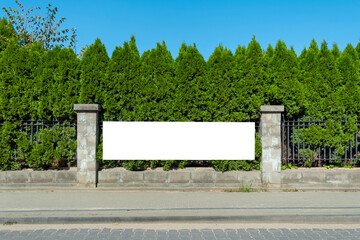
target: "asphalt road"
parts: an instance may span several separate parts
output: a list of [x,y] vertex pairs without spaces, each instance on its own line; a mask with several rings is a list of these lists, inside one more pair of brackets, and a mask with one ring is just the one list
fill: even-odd
[[232,193],[222,192],[129,192],[113,191],[94,191],[81,192],[55,191],[38,191],[0,192],[0,224],[7,222],[14,222],[26,224],[35,223],[39,224],[84,223],[104,223],[127,222],[131,223],[142,222],[160,222],[164,223],[171,222],[234,222],[243,223],[254,222],[267,223],[360,223],[360,192],[262,192],[248,193],[236,192]]
[[[219,192],[161,192],[151,191],[147,192],[109,191],[66,191],[49,190],[45,191],[0,191],[0,240],[31,239],[69,239],[73,240],[82,239],[124,239],[128,240],[143,239],[211,239],[215,240],[226,239],[335,239],[360,239],[360,192],[267,192],[245,193],[237,192],[233,193]],[[94,225],[81,225],[90,223]]]

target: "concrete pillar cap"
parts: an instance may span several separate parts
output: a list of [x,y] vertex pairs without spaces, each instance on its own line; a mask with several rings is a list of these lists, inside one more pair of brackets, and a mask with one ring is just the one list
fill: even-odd
[[74,110],[77,112],[100,112],[101,110],[101,106],[98,104],[74,104]]
[[284,106],[282,105],[262,105],[261,108],[261,113],[279,113],[284,112]]

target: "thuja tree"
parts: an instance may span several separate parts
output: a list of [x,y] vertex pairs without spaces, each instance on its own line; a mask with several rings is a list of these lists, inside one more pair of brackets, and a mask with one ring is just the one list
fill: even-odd
[[[318,62],[319,80],[317,86],[313,86],[317,88],[320,96],[321,96],[320,102],[313,103],[309,103],[312,109],[316,109],[316,113],[311,114],[317,116],[322,115],[325,120],[331,118],[335,119],[343,117],[345,113],[345,109],[341,106],[341,102],[338,98],[338,91],[341,86],[341,81],[339,72],[336,66],[336,59],[328,47],[326,42],[324,41],[321,45],[320,51],[318,57]],[[333,47],[336,49],[336,46]]]
[[360,42],[356,45],[355,49],[359,58],[360,58]]
[[292,116],[297,115],[303,110],[304,106],[303,104],[304,98],[302,87],[302,84],[298,80],[299,69],[298,68],[297,57],[293,49],[287,49],[285,43],[279,40],[271,57],[270,53],[266,54],[267,68],[267,75],[269,86],[267,93],[269,97],[271,104],[278,105],[282,104],[287,106],[287,112],[288,116]]
[[[142,86],[139,84],[140,62],[140,56],[135,41],[135,37],[132,35],[130,42],[124,42],[123,46],[116,47],[108,64],[107,74],[103,90],[104,103],[103,105],[104,111],[103,120],[118,120],[118,119],[130,121],[136,119],[134,112],[134,107],[141,103],[138,98],[139,92]],[[97,159],[102,168],[121,166],[122,163],[125,163],[124,166],[133,170],[139,169],[139,167],[145,167],[145,164],[127,164],[127,162],[106,161],[102,160],[102,138],[101,136],[97,155]]]
[[266,89],[268,89],[267,80],[267,76],[264,59],[263,52],[259,44],[253,36],[252,41],[248,45],[246,49],[245,56],[241,73],[242,75],[238,76],[241,86],[240,92],[244,95],[243,108],[247,116],[247,119],[258,119],[260,116],[260,106],[269,103],[269,100],[266,93]]
[[14,170],[19,168],[19,164],[16,164],[14,160],[13,162],[14,154],[14,150],[15,140],[17,137],[17,126],[11,122],[3,122],[0,131],[0,170]]
[[40,76],[40,83],[42,88],[38,110],[39,119],[48,120],[52,117],[56,119],[62,119],[66,120],[75,118],[75,113],[73,109],[73,105],[78,102],[80,87],[80,83],[79,79],[80,75],[80,61],[72,49],[66,48],[61,48],[58,46],[53,49],[46,52],[42,59],[42,72]]
[[[300,69],[299,77],[298,78],[302,84],[305,97],[303,115],[314,117],[318,120],[326,120],[325,127],[315,126],[311,126],[307,129],[300,130],[300,140],[305,142],[305,146],[310,146],[316,149],[320,149],[326,146],[336,150],[337,157],[345,155],[345,146],[349,141],[354,140],[354,135],[358,130],[356,125],[354,116],[358,115],[359,90],[358,81],[358,55],[356,50],[349,44],[342,54],[335,44],[330,52],[325,41],[321,44],[321,48],[319,49],[314,39],[308,49],[304,49],[300,56],[298,57]],[[306,160],[303,163],[304,166],[311,166],[317,163],[317,156],[313,150],[305,148],[304,150],[300,150],[300,154],[304,155]],[[340,121],[344,119],[344,114],[348,114],[348,120],[344,126]],[[333,154],[332,158],[336,158]],[[306,121],[309,118],[305,117]]]
[[[333,146],[341,154],[344,144],[356,130],[354,120],[360,112],[359,65],[359,44],[355,49],[349,44],[342,54],[335,44],[331,51],[324,41],[319,48],[315,41],[297,57],[293,49],[286,46],[284,42],[279,41],[274,49],[270,45],[265,53],[254,37],[247,47],[239,46],[234,55],[227,49],[221,46],[217,48],[206,63],[196,47],[183,44],[175,61],[164,43],[158,43],[155,49],[146,51],[140,58],[134,36],[129,41],[116,48],[110,60],[107,55],[105,47],[98,38],[85,52],[81,61],[72,50],[56,47],[50,50],[45,48],[40,44],[33,44],[21,47],[16,39],[4,41],[0,53],[0,121],[10,121],[16,124],[6,124],[1,133],[5,140],[1,142],[2,156],[12,156],[14,143],[18,141],[23,153],[22,159],[31,159],[31,166],[41,168],[41,165],[52,166],[56,153],[55,144],[51,146],[44,140],[41,149],[34,150],[14,131],[19,129],[16,121],[29,118],[47,120],[53,117],[60,119],[74,118],[73,103],[98,103],[104,108],[104,119],[118,119],[132,121],[245,121],[258,119],[260,115],[260,106],[264,104],[284,104],[289,118],[305,115],[314,116],[318,119],[336,119],[326,121],[326,129],[317,127],[303,132],[299,136],[312,146]],[[122,162],[127,169],[138,170],[162,165],[166,169],[174,167],[184,166],[190,162],[166,161]],[[243,162],[210,162],[203,164],[220,170],[253,168],[255,164]],[[341,125],[339,121],[347,113],[350,120],[346,127]],[[13,169],[17,167],[4,160],[3,167]],[[0,27],[1,32],[9,23],[1,20]],[[55,139],[49,132],[44,135],[43,139]],[[331,138],[336,133],[340,133],[339,138]],[[48,153],[44,159],[46,149],[53,149]]]
[[19,91],[17,91],[13,88],[19,83],[24,81],[21,80],[26,76],[26,66],[24,58],[28,56],[28,52],[24,49],[20,48],[15,40],[12,40],[8,45],[5,51],[2,53],[0,61],[0,111],[1,121],[7,120],[9,121],[18,119],[18,113],[16,107],[14,110],[13,106],[18,104],[20,99],[18,95]]
[[123,47],[117,46],[113,53],[109,63],[106,80],[104,86],[104,118],[112,120],[119,118],[123,120],[135,120],[134,107],[141,102],[138,98],[139,90],[143,87],[139,84],[140,72],[140,56],[135,41],[135,37],[132,35],[130,42],[124,42]]
[[43,70],[43,64],[42,59],[45,54],[45,50],[40,43],[36,43],[31,46],[29,53],[29,57],[28,62],[32,70],[29,74],[27,80],[27,88],[25,97],[24,101],[29,102],[30,108],[30,114],[31,118],[36,119],[41,119],[41,116],[39,114],[39,109],[40,105],[45,103],[41,103],[41,98],[46,90],[46,86],[44,86],[41,78],[41,74]]
[[233,72],[234,64],[234,58],[230,50],[226,49],[221,45],[214,50],[207,63],[207,69],[208,71],[207,75],[209,87],[208,93],[209,97],[208,106],[207,110],[210,114],[209,119],[211,121],[230,121],[231,117],[231,113],[233,112],[234,101],[237,102],[236,96],[236,92],[234,86],[234,76]]
[[338,89],[338,99],[341,99],[342,105],[346,113],[352,115],[359,115],[360,111],[360,92],[359,79],[360,81],[359,72],[359,60],[357,52],[351,45],[348,45],[343,52],[339,58],[337,63],[337,67],[339,71],[341,85]]
[[305,114],[310,115],[315,117],[319,117],[317,109],[320,103],[322,105],[323,96],[320,90],[321,88],[325,87],[325,84],[322,84],[318,67],[320,66],[318,61],[319,57],[319,49],[317,44],[314,38],[311,43],[309,48],[302,55],[299,62],[300,66],[299,80],[303,84],[306,102],[306,109]]
[[175,84],[174,107],[174,116],[177,121],[210,121],[210,115],[207,109],[208,102],[209,100],[207,95],[209,87],[206,76],[206,63],[204,59],[197,49],[195,45],[188,47],[184,42],[181,46],[178,56],[175,62]]
[[247,105],[245,103],[249,101],[249,97],[242,91],[244,86],[245,69],[246,57],[246,48],[245,46],[241,46],[239,45],[236,50],[234,56],[234,60],[235,62],[233,70],[234,78],[235,78],[234,85],[236,91],[237,97],[236,102],[233,103],[237,106],[237,110],[231,113],[234,120],[239,121],[249,120],[251,118],[250,117],[246,110]]
[[[140,59],[135,42],[135,38],[133,36],[130,42],[125,42],[123,47],[116,47],[109,64],[106,81],[102,88],[106,90],[103,93],[105,101],[105,118],[114,119],[120,118],[121,120],[134,121],[167,121],[175,119],[172,113],[173,107],[173,99],[174,88],[173,84],[174,78],[174,61],[164,42],[162,44],[158,43],[155,49],[144,52]],[[173,161],[132,161],[121,161],[120,165],[130,170],[142,170],[148,167],[154,167],[164,165],[167,170],[173,165]],[[101,149],[97,156],[103,167],[107,167],[117,165],[116,163],[110,163],[101,160]],[[86,56],[86,51],[84,57]]]
[[274,49],[271,44],[269,44],[264,54],[264,58],[266,66],[267,67],[272,59],[274,55]]
[[141,65],[140,69],[141,73],[140,82],[141,89],[139,91],[139,99],[141,102],[135,108],[136,118],[143,121],[174,121],[173,111],[174,79],[174,60],[171,55],[164,42],[162,44],[158,43],[155,49],[145,51],[141,57]]
[[[208,104],[208,110],[211,115],[211,121],[242,121],[239,119],[245,120],[247,116],[244,116],[242,107],[240,106],[245,102],[241,91],[242,87],[239,81],[235,81],[241,78],[243,67],[244,59],[242,59],[241,53],[242,49],[238,50],[237,62],[229,50],[220,46],[215,49],[215,50],[207,62],[208,69],[209,93],[210,102]],[[242,161],[214,160],[209,162],[209,165],[219,171],[232,170],[238,170],[242,169],[249,170],[254,168],[257,162],[253,161]],[[238,64],[239,70],[234,71],[236,64]]]
[[106,50],[105,46],[101,43],[100,39],[97,39],[94,44],[93,44],[85,51],[81,61],[80,68],[81,72],[80,79],[81,88],[80,89],[79,103],[86,104],[103,104],[105,92],[104,94],[107,67],[109,60]]
[[[27,72],[30,70],[27,63],[28,51],[19,47],[17,42],[14,39],[8,43],[6,49],[0,55],[1,56],[0,63],[0,120],[1,124],[0,133],[0,170],[9,170],[18,168],[13,160],[15,140],[17,137],[16,133],[18,129],[16,124],[14,124],[19,118],[27,116],[29,107],[28,105],[21,107],[21,93],[24,93],[26,89],[26,84]],[[18,112],[19,107],[26,112]]]
[[339,57],[340,57],[341,53],[339,49],[337,44],[335,42],[333,46],[333,47],[331,51],[331,52],[333,55],[336,61]]
[[6,46],[10,41],[12,37],[13,39],[16,35],[15,31],[12,25],[6,18],[2,18],[0,21],[0,52],[5,50]]
[[[140,86],[138,98],[141,102],[136,106],[134,108],[136,119],[143,121],[170,121],[175,120],[173,112],[174,80],[174,60],[163,41],[162,44],[158,43],[155,49],[144,52],[141,58],[141,67]],[[161,165],[166,169],[173,167],[179,166],[180,162],[178,161],[130,161],[124,162],[123,166],[130,169],[137,169],[143,166],[155,167]]]
[[38,118],[37,109],[39,105],[39,95],[40,97],[42,87],[39,81],[39,71],[41,71],[41,58],[44,53],[44,51],[41,46],[35,45],[29,49],[19,47],[16,41],[12,40],[8,45],[5,51],[2,53],[2,57],[0,61],[0,86],[1,90],[0,95],[0,108],[2,120],[12,121],[30,118]]
[[359,61],[357,51],[349,44],[341,54],[336,44],[330,52],[325,41],[321,45],[321,49],[318,48],[317,43],[313,39],[309,48],[304,50],[299,57],[300,72],[298,77],[304,88],[305,100],[305,107],[304,114],[312,116],[321,119],[326,119],[330,118],[337,119],[343,118],[344,113],[355,114],[359,111],[357,105],[357,94]]
[[[0,96],[1,106],[0,151],[0,169],[7,170],[15,170],[24,167],[31,167],[39,169],[58,166],[60,161],[64,158],[72,159],[75,152],[75,141],[72,140],[75,135],[75,129],[63,128],[56,133],[49,132],[48,135],[45,130],[39,131],[39,144],[30,145],[31,137],[26,134],[26,130],[21,132],[20,127],[21,121],[31,118],[35,120],[47,120],[52,115],[52,111],[43,111],[41,106],[48,106],[52,104],[47,97],[51,92],[51,90],[44,80],[44,63],[45,49],[39,44],[34,44],[29,48],[19,47],[17,40],[12,40],[1,54],[0,65]],[[14,161],[15,150],[17,157]],[[63,91],[68,91],[68,89],[63,89]],[[57,83],[50,80],[53,84]]]

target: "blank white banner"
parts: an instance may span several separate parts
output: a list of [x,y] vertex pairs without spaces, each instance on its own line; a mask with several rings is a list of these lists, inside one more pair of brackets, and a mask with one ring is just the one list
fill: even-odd
[[255,123],[251,122],[148,122],[103,122],[103,159],[106,160],[254,160],[255,152]]

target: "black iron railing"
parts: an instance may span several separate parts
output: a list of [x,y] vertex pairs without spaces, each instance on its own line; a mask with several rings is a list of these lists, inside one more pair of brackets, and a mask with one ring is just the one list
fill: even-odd
[[[355,123],[357,129],[350,140],[346,142],[341,142],[337,143],[337,147],[333,144],[327,144],[322,135],[323,141],[318,141],[317,144],[313,144],[304,137],[307,134],[304,132],[316,126],[320,129],[327,129],[327,121],[318,120],[314,117],[304,117],[297,119],[286,119],[283,114],[281,127],[282,135],[282,164],[290,164],[300,166],[321,166],[329,164],[355,165],[359,164],[359,156],[360,152],[358,135],[359,131],[358,127],[359,123],[356,119]],[[340,130],[343,131],[348,120],[348,119],[345,115],[344,119],[337,121]],[[318,137],[314,135],[313,138]],[[340,146],[341,151],[338,150]]]
[[[38,145],[40,132],[45,129],[54,131],[56,127],[60,129],[65,128],[73,128],[76,133],[77,127],[77,120],[63,120],[61,121],[53,119],[49,121],[35,120],[30,119],[28,120],[23,120],[19,123],[14,123],[15,130],[23,134],[24,132],[26,137],[29,141],[31,146]],[[17,159],[18,147],[16,143],[13,143],[12,146],[14,152],[13,156],[13,160],[16,161]],[[6,122],[0,122],[0,131],[4,126]],[[76,155],[71,159],[66,159],[69,161],[76,161]],[[72,140],[76,142],[76,134],[75,135]]]

